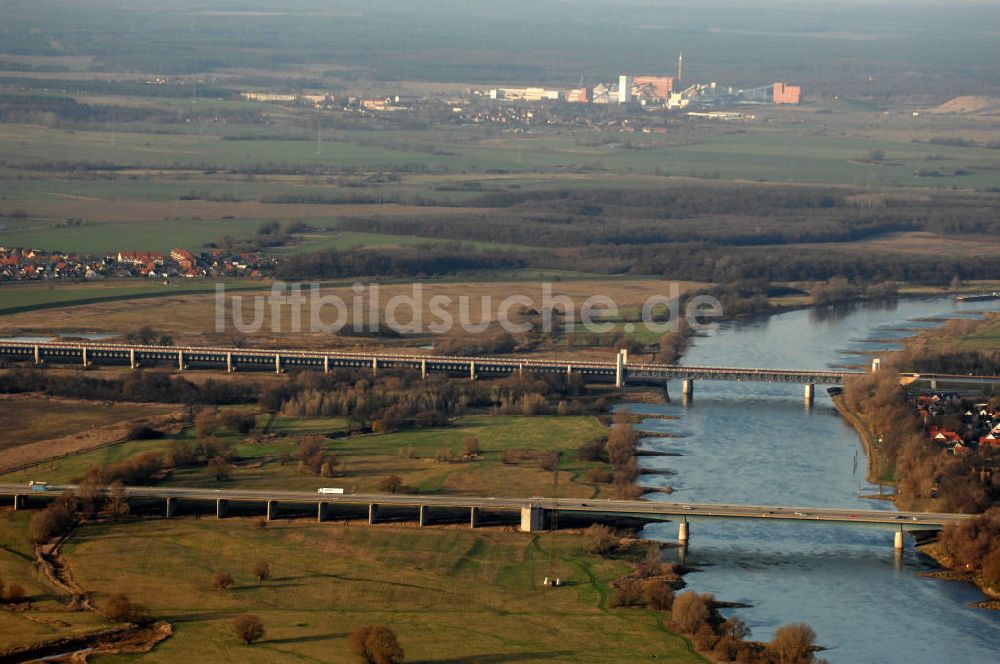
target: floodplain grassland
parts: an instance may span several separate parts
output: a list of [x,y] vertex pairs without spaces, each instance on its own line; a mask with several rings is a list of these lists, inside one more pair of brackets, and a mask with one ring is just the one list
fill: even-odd
[[[342,418],[259,417],[261,425],[267,427],[262,438],[247,438],[223,429],[218,435],[243,461],[236,463],[229,479],[219,481],[202,467],[173,469],[163,482],[167,485],[217,488],[313,490],[325,486],[340,486],[351,492],[378,492],[381,482],[391,475],[398,475],[406,486],[419,493],[492,496],[528,496],[593,497],[603,489],[584,476],[598,464],[578,460],[576,450],[580,444],[602,436],[607,430],[595,416],[507,416],[469,415],[460,417],[449,427],[405,430],[400,432],[329,438],[344,432],[348,423]],[[195,442],[194,430],[188,429],[176,437],[153,440],[134,440],[50,461],[32,468],[3,475],[2,480],[17,483],[40,478],[58,485],[77,481],[91,468],[110,465],[153,450],[168,455],[175,441]],[[340,465],[335,477],[323,478],[300,466],[297,460],[301,441],[318,440],[326,452],[335,455]],[[481,452],[477,457],[463,459],[465,439],[477,438]],[[543,457],[552,452],[560,454],[556,472],[542,468]]]
[[108,628],[112,624],[98,614],[73,609],[68,606],[67,599],[42,580],[33,565],[33,550],[28,525],[33,512],[27,511],[14,512],[5,506],[0,512],[0,575],[6,585],[17,584],[25,588],[27,599],[31,601],[32,609],[26,612],[7,610],[0,611],[0,650],[8,648],[93,632]]
[[[583,554],[579,537],[570,532],[528,535],[495,528],[472,530],[461,526],[424,528],[390,524],[275,522],[259,530],[250,519],[184,519],[154,520],[82,527],[65,547],[64,558],[83,586],[94,591],[98,605],[112,592],[125,590],[132,599],[147,606],[151,614],[174,625],[176,634],[141,659],[150,662],[208,660],[222,662],[353,661],[344,641],[357,625],[386,624],[396,632],[410,662],[439,661],[488,662],[513,658],[525,662],[704,661],[689,651],[687,642],[663,629],[664,613],[632,609],[608,609],[609,582],[629,571],[626,563],[599,559]],[[268,634],[251,648],[240,645],[232,634],[231,621],[245,612],[260,615]],[[219,570],[229,571],[237,581],[233,590],[222,592],[211,586],[212,575]],[[258,559],[271,562],[272,579],[259,583],[248,571]],[[540,584],[545,576],[562,578],[566,585],[552,590]],[[108,657],[107,662],[127,661],[131,658]]]
[[0,451],[45,440],[88,431],[126,420],[157,415],[176,410],[177,406],[158,404],[105,403],[76,400],[51,399],[32,396],[0,396],[0,430],[3,434],[0,438]]
[[[709,285],[697,282],[674,282],[660,279],[525,273],[522,280],[510,280],[510,274],[492,274],[493,280],[436,279],[416,282],[422,291],[421,317],[425,331],[388,341],[310,331],[310,308],[303,307],[300,331],[294,330],[290,308],[282,306],[279,319],[272,319],[271,307],[265,305],[261,329],[255,334],[239,335],[231,322],[232,308],[229,304],[224,335],[216,332],[215,284],[193,281],[194,291],[187,292],[188,281],[167,286],[141,284],[129,300],[129,286],[104,287],[111,294],[101,303],[72,306],[72,297],[87,298],[90,285],[68,285],[51,291],[40,285],[17,287],[11,292],[22,294],[18,305],[28,310],[0,316],[0,335],[48,335],[59,330],[79,330],[120,335],[146,324],[171,335],[177,343],[226,343],[239,336],[260,345],[307,347],[384,345],[428,345],[446,339],[474,339],[480,335],[463,329],[460,297],[468,298],[467,321],[471,325],[488,318],[492,334],[500,329],[495,323],[501,301],[514,294],[532,299],[536,313],[542,311],[543,283],[550,282],[552,297],[567,296],[575,303],[577,324],[583,303],[594,294],[609,297],[619,306],[619,315],[638,312],[650,296],[670,296],[673,283],[681,294]],[[349,282],[326,283],[318,292],[323,296],[339,296],[348,306],[346,329],[353,327],[353,300],[357,296]],[[443,294],[453,299],[444,309],[455,323],[444,335],[431,332],[428,325],[441,322],[431,308],[431,298]],[[246,286],[244,309],[246,322],[252,321],[253,297],[267,297],[268,282],[238,281],[232,290],[237,296],[239,287]],[[383,308],[395,296],[413,297],[412,283],[383,283],[378,289]],[[397,309],[398,323],[408,326],[413,320],[408,306]],[[328,306],[320,312],[323,323],[334,323],[338,312]],[[31,311],[47,301],[59,302],[62,308]],[[508,312],[513,322],[518,323],[518,302]],[[372,297],[370,290],[362,295],[367,303]],[[307,287],[302,294],[309,298],[311,291]],[[595,321],[601,309],[594,309]],[[536,330],[542,321],[534,320]],[[259,294],[248,289],[262,289]]]

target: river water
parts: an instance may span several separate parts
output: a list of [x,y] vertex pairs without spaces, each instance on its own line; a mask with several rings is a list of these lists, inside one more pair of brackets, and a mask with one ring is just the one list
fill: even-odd
[[[891,531],[855,526],[715,521],[692,523],[686,563],[704,570],[685,577],[691,589],[753,606],[732,611],[751,626],[754,639],[769,640],[779,625],[802,620],[813,627],[829,662],[855,664],[896,662],[961,664],[1000,661],[1000,612],[971,609],[968,604],[984,598],[974,586],[919,577],[918,573],[935,569],[929,560],[915,551],[910,537],[901,559],[893,552]],[[806,409],[801,386],[699,381],[691,401],[683,405],[678,382],[671,382],[673,404],[628,404],[634,412],[673,416],[677,419],[646,418],[642,430],[671,433],[677,438],[645,438],[644,447],[676,453],[681,456],[643,458],[643,466],[676,472],[673,476],[647,475],[641,479],[645,485],[670,484],[676,492],[661,499],[680,502],[719,502],[894,510],[891,502],[861,498],[878,490],[864,481],[866,459],[855,431],[840,418],[824,388],[817,387],[814,407]],[[922,319],[1000,309],[1000,302],[955,303],[948,298],[856,306],[828,311],[804,310],[726,326],[696,341],[683,358],[688,365],[779,367],[811,369],[869,363],[869,357],[853,353],[892,346],[891,340],[910,334],[900,329],[934,325]],[[675,522],[648,526],[646,537],[674,541],[678,535]]]

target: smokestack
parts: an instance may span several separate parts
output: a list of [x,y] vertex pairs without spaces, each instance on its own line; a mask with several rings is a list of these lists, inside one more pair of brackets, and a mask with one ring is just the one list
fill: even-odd
[[683,79],[683,55],[681,51],[678,58],[677,80],[679,84]]

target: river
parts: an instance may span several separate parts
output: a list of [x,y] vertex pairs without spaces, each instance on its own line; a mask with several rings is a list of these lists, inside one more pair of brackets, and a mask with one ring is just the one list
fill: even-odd
[[[830,663],[996,663],[1000,645],[1000,612],[972,609],[969,604],[984,598],[974,586],[916,576],[935,568],[930,560],[915,551],[910,537],[901,559],[894,554],[891,531],[854,526],[721,521],[692,523],[686,563],[704,570],[685,577],[691,589],[752,606],[732,611],[751,626],[754,639],[769,640],[777,626],[802,620],[813,627]],[[894,510],[891,502],[861,498],[878,490],[864,481],[866,460],[857,435],[838,415],[824,389],[817,388],[814,407],[805,408],[802,386],[698,381],[691,402],[683,405],[678,383],[671,383],[673,404],[628,404],[634,412],[674,416],[678,419],[646,418],[642,430],[667,432],[679,437],[644,439],[644,447],[681,454],[673,457],[643,457],[644,466],[676,472],[674,476],[646,475],[644,485],[671,484],[676,492],[661,499],[682,502],[724,502]],[[909,334],[900,328],[934,325],[921,319],[1000,309],[1000,302],[955,303],[949,297],[852,306],[828,311],[800,310],[748,322],[729,324],[695,342],[682,361],[692,365],[779,367],[814,369],[870,362],[869,357],[854,352],[893,346],[889,341]],[[646,537],[676,541],[677,525],[671,523],[648,526]]]

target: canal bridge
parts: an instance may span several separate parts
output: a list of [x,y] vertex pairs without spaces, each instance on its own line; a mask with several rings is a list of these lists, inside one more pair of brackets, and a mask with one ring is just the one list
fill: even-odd
[[[663,383],[669,380],[681,380],[683,395],[692,396],[695,380],[804,384],[806,400],[812,400],[815,385],[839,385],[848,376],[865,372],[845,369],[808,370],[781,368],[690,366],[629,361],[627,350],[621,350],[613,361],[475,356],[444,356],[403,351],[399,352],[276,349],[200,346],[163,346],[121,343],[29,342],[8,340],[0,342],[0,357],[37,364],[64,364],[88,367],[100,365],[129,367],[170,366],[177,370],[273,371],[279,373],[290,370],[313,370],[327,372],[338,369],[365,369],[376,373],[381,369],[404,369],[418,371],[424,378],[431,372],[471,378],[500,377],[529,373],[577,375],[588,381],[613,383],[619,388],[631,383]],[[1000,377],[910,373],[902,375],[904,382],[928,383],[934,390],[941,383],[1000,385]],[[878,370],[879,360],[872,361],[872,371]]]
[[[162,514],[168,518],[177,516],[182,509],[192,511],[210,509],[219,520],[232,514],[237,504],[270,520],[282,515],[301,514],[303,509],[312,510],[318,522],[330,519],[347,508],[361,508],[371,526],[378,521],[383,509],[409,510],[422,527],[431,523],[433,509],[439,514],[444,512],[467,511],[470,527],[477,527],[484,512],[507,512],[520,517],[520,531],[535,532],[554,527],[559,514],[591,517],[595,521],[610,517],[632,517],[655,521],[673,521],[678,523],[678,540],[685,545],[691,536],[690,522],[713,520],[745,520],[793,523],[804,525],[822,523],[874,527],[895,531],[894,548],[903,548],[903,533],[916,530],[936,530],[971,519],[973,515],[958,514],[761,505],[662,502],[656,501],[529,497],[525,498],[392,494],[325,493],[283,490],[246,489],[217,489],[147,486],[128,486],[121,490],[126,501],[162,501]],[[48,486],[43,490],[34,490],[26,484],[0,484],[0,495],[9,498],[15,510],[43,507],[65,490],[77,490],[75,485]],[[110,493],[107,486],[97,492]]]

